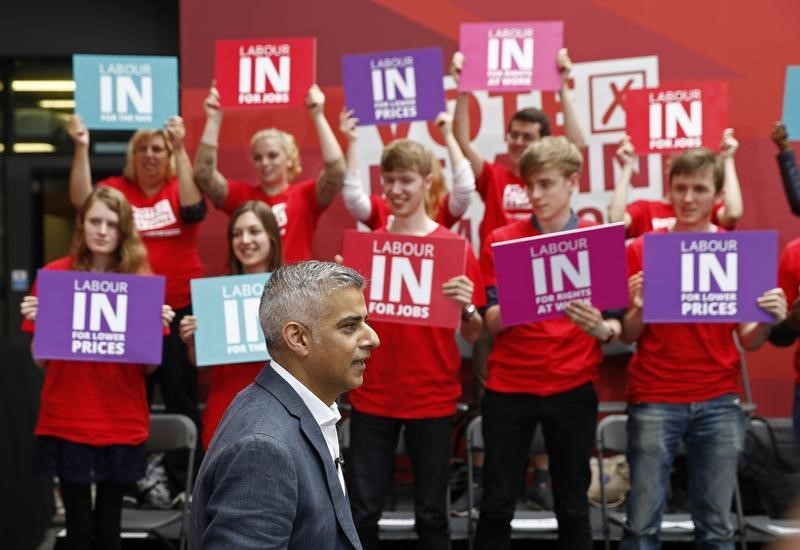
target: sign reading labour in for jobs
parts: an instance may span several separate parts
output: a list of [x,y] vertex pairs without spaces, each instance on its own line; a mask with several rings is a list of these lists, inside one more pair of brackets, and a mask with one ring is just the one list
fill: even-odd
[[123,363],[160,364],[163,338],[162,307],[164,303],[165,278],[160,276],[144,276],[106,273],[102,274],[88,272],[39,270],[37,277],[39,306],[35,327],[34,356],[38,358],[86,361],[110,361]]
[[366,233],[348,229],[344,234],[343,253],[346,264],[356,270],[367,278],[368,284],[365,293],[369,318],[375,320],[448,328],[457,328],[461,320],[461,305],[443,294],[442,285],[450,279],[465,272],[466,258],[466,244],[462,238],[419,237],[381,232]]
[[506,326],[555,318],[563,315],[568,303],[575,300],[583,300],[602,310],[627,306],[628,297],[623,224],[617,223],[525,238],[492,244],[496,278],[496,284],[502,324]]
[[643,298],[644,302],[643,317],[646,322],[717,322],[748,321],[773,322],[771,315],[758,307],[756,301],[765,291],[776,287],[777,273],[777,233],[773,231],[738,231],[719,233],[693,233],[645,234],[644,239],[643,263],[644,281]]
[[214,73],[222,107],[241,109],[268,109],[302,107],[309,88],[316,81],[316,38],[263,38],[256,39],[219,40],[215,42],[215,64]]

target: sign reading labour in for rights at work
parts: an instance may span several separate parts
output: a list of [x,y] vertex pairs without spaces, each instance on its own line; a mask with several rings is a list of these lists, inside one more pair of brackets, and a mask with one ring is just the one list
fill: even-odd
[[342,56],[343,81],[346,107],[353,109],[360,125],[385,124],[435,119],[438,114],[445,110],[443,83],[443,58],[441,48],[425,48]]
[[264,38],[258,39],[217,40],[215,44],[215,64],[214,73],[222,107],[227,108],[256,109],[298,107],[303,106],[309,88],[316,81],[316,38]]
[[369,284],[365,290],[369,319],[434,327],[457,328],[460,324],[462,307],[442,293],[442,285],[451,278],[465,273],[466,249],[464,240],[455,238],[419,237],[381,232],[366,233],[347,229],[344,234],[343,253],[346,263],[367,278]]
[[76,103],[76,113],[80,115],[88,128],[110,130],[160,127],[170,117],[178,114],[178,72],[177,59],[172,57],[81,55],[73,55],[73,72],[76,85],[75,97]]
[[492,244],[496,276],[496,284],[503,327],[560,317],[570,301],[583,300],[602,310],[623,307],[628,304],[628,292],[623,223],[573,230]]
[[563,22],[559,21],[534,22],[461,23],[459,47],[465,57],[465,63],[459,82],[459,90],[519,91],[524,90],[558,90],[562,84],[557,65],[557,54],[563,44]]
[[758,307],[756,301],[765,291],[776,287],[777,235],[776,231],[739,231],[720,233],[695,233],[645,234],[644,239],[643,263],[644,281],[643,299],[644,303],[643,316],[645,322],[714,322],[749,321],[772,322],[773,317]]
[[36,358],[88,361],[107,361],[143,364],[160,364],[162,360],[162,342],[163,338],[162,307],[164,303],[165,279],[161,276],[142,276],[110,273],[100,274],[88,272],[39,270],[37,275],[39,306],[35,327],[34,354]]
[[720,144],[723,132],[728,125],[727,85],[723,83],[708,83],[679,87],[664,87],[653,89],[629,90],[626,95],[625,106],[627,117],[627,132],[630,136],[634,147],[639,154],[665,152],[678,152],[702,146],[717,150]]
[[203,366],[262,361],[269,360],[265,339],[260,324],[258,311],[264,285],[270,276],[269,272],[256,274],[196,279],[191,280],[191,291],[194,315],[197,319],[197,330],[195,334],[195,348],[198,367]]

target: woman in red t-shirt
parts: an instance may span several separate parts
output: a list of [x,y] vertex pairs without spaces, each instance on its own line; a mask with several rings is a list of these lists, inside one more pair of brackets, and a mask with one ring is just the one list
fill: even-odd
[[[36,430],[36,468],[42,474],[59,478],[65,513],[68,543],[71,548],[91,548],[93,538],[97,548],[115,549],[121,548],[120,533],[121,509],[124,486],[145,476],[145,444],[149,429],[149,414],[144,377],[145,371],[155,367],[102,361],[48,360],[34,359],[38,366],[46,369]],[[135,227],[132,209],[121,193],[108,187],[99,187],[90,193],[80,209],[70,255],[50,263],[43,269],[144,274],[150,272],[144,245]],[[39,302],[35,294],[24,297],[20,307],[24,319],[22,331],[33,332]],[[167,326],[174,316],[174,311],[165,304],[162,318]],[[97,486],[94,508],[90,489],[93,483]]]
[[[277,222],[270,208],[263,202],[251,200],[242,205],[232,214],[228,226],[228,273],[234,275],[270,272],[282,265],[281,238]],[[210,382],[210,390],[203,418],[202,444],[204,449],[208,448],[211,439],[225,411],[237,393],[252,382],[265,363],[263,362],[215,366],[211,369]],[[180,324],[180,336],[189,350],[191,360],[195,363],[195,349],[194,336],[197,326],[196,317],[191,315],[183,318]]]

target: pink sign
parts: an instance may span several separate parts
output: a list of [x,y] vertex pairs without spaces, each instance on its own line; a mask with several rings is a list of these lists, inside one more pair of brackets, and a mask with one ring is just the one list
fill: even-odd
[[652,89],[631,90],[626,93],[625,107],[627,118],[627,131],[638,154],[665,152],[679,152],[698,147],[705,147],[718,150],[724,129],[728,127],[728,115],[727,84],[719,82],[684,86],[663,87]]
[[215,44],[215,62],[214,73],[223,108],[245,108],[254,109],[300,107],[304,105],[307,92],[316,79],[316,38],[264,38],[255,39],[218,40]]
[[602,310],[628,306],[628,295],[624,224],[616,223],[496,243],[492,245],[496,276],[496,284],[503,327],[560,317],[568,303],[575,300],[584,300]]
[[465,273],[466,261],[466,242],[460,238],[420,237],[395,234],[381,231],[368,233],[351,230],[345,230],[342,253],[346,263],[367,278],[368,282],[365,293],[369,318],[373,320],[456,329],[460,324],[462,307],[441,292],[443,283],[454,277]]
[[461,23],[459,47],[466,59],[459,83],[459,90],[519,91],[524,90],[559,90],[562,83],[557,64],[557,54],[563,43],[563,21],[525,22],[511,22],[483,23]]

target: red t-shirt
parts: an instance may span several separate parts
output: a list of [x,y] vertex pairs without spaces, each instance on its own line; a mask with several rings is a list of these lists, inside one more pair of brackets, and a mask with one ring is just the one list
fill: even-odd
[[280,228],[282,243],[283,259],[286,264],[310,259],[312,255],[312,240],[319,219],[324,209],[318,202],[316,194],[316,181],[306,180],[289,185],[284,191],[276,195],[267,195],[261,187],[237,181],[228,181],[228,194],[221,209],[230,215],[240,206],[250,200],[260,200],[271,207]]
[[[665,229],[671,229],[675,222],[676,217],[673,205],[662,200],[638,200],[628,205],[626,211],[632,221],[626,231],[627,238],[632,239],[649,232]],[[723,205],[721,201],[714,204],[711,219],[712,223],[719,225],[718,214]],[[732,230],[736,224],[725,227]]]
[[[800,238],[793,240],[787,244],[781,256],[778,271],[778,284],[783,289],[787,299],[787,304],[791,305],[798,297],[798,287],[800,284]],[[795,367],[795,375],[796,383],[800,385],[800,342],[799,340],[794,359]]]
[[[599,341],[585,332],[565,317],[518,325],[507,328],[495,336],[492,350],[487,358],[488,374],[486,386],[490,390],[503,393],[522,393],[545,396],[561,393],[590,382],[596,381],[598,377],[598,367],[603,357]],[[486,287],[496,286],[496,279],[491,244],[542,234],[532,225],[530,216],[525,220],[520,220],[492,231],[482,246],[481,269]],[[594,222],[582,219],[578,223],[579,228],[593,226]]]
[[201,440],[204,449],[207,449],[218,425],[228,407],[236,395],[253,381],[264,366],[264,362],[212,366],[210,375],[210,387],[205,410],[203,416]]
[[[374,194],[369,196],[371,205],[370,217],[362,223],[366,225],[372,230],[387,226],[389,221],[389,217],[392,216],[387,200],[383,195]],[[436,217],[434,219],[438,224],[446,228],[450,228],[461,219],[454,216],[450,213],[448,204],[449,200],[449,192],[439,198]]]
[[176,309],[184,308],[191,303],[190,279],[201,277],[204,273],[197,246],[199,223],[186,223],[180,216],[179,184],[175,178],[165,185],[154,195],[149,197],[144,194],[138,185],[122,176],[113,176],[98,183],[119,190],[132,206],[135,224],[147,249],[149,263],[153,273],[166,276],[166,303]]
[[[369,321],[382,343],[371,352],[362,386],[348,393],[350,402],[356,410],[363,413],[387,417],[407,419],[436,418],[454,414],[461,391],[460,373],[461,357],[455,339],[455,331],[451,329],[385,322]],[[485,304],[485,293],[477,261],[468,242],[444,227],[440,226],[427,236],[461,239],[467,252],[466,275],[474,284],[473,303],[479,307]]]
[[482,243],[494,229],[519,220],[528,220],[532,213],[532,207],[526,189],[526,183],[524,179],[516,175],[504,165],[485,161],[481,172],[476,181],[476,188],[485,205],[485,212],[479,228],[479,235]]
[[[738,393],[740,389],[739,378],[740,357],[732,336],[737,323],[647,323],[638,341],[636,351],[628,366],[629,379],[626,395],[629,402],[670,403],[686,403],[704,401],[729,393]],[[639,237],[627,248],[628,274],[632,275],[642,270],[643,260],[643,237]]]
[[[96,361],[88,362],[60,360],[48,360],[43,387],[41,393],[39,411],[35,434],[43,436],[55,436],[69,441],[101,447],[114,444],[137,445],[146,441],[149,430],[149,411],[143,367],[139,365]],[[71,257],[65,257],[45,265],[43,269],[71,271]],[[21,331],[34,333],[34,323],[25,320],[22,324]],[[36,284],[31,293],[36,295]],[[47,338],[41,334],[36,337]]]

